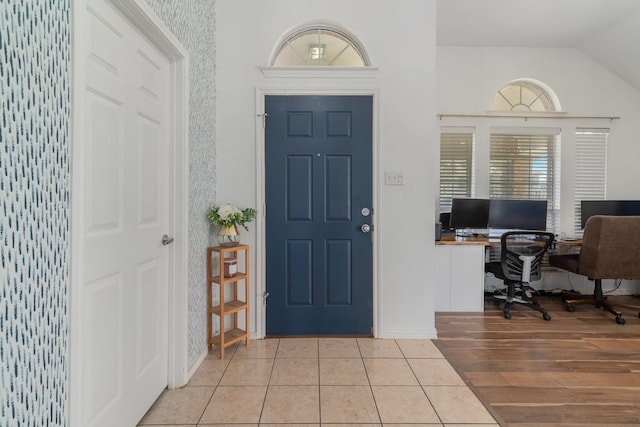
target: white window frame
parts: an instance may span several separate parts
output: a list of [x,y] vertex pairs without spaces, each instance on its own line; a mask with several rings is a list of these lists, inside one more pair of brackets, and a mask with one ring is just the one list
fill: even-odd
[[574,199],[575,210],[574,221],[574,232],[576,236],[582,236],[583,231],[581,227],[581,200],[606,200],[607,176],[607,149],[608,137],[610,132],[610,128],[591,128],[577,127],[575,133]]
[[[472,197],[475,193],[475,127],[450,127],[446,126],[441,128],[440,145],[440,165],[439,202],[440,212],[449,212],[451,207],[451,199],[455,197]],[[462,164],[466,162],[464,176],[443,176],[443,162],[456,163]],[[466,191],[443,191],[443,187],[447,186],[452,189],[459,186],[462,181],[466,181]],[[455,146],[460,143],[460,150]]]

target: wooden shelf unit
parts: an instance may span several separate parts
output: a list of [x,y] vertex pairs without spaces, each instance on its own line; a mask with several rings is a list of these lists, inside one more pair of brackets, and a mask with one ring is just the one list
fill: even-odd
[[[249,246],[240,244],[232,247],[223,247],[219,246],[207,248],[207,276],[208,338],[208,350],[211,351],[214,345],[220,348],[220,357],[224,359],[224,351],[226,347],[244,339],[249,345],[249,336],[248,331],[249,323]],[[225,268],[224,263],[225,259],[235,260],[237,264],[237,273],[231,277],[224,277]],[[220,318],[220,334],[213,336],[213,314]],[[247,330],[243,330],[238,327],[238,316],[243,309],[245,313],[245,326]],[[219,304],[213,307],[213,298],[214,286],[219,293]],[[232,287],[232,297],[226,301],[225,288],[229,283]],[[232,326],[230,330],[225,330],[226,316],[231,316]],[[240,299],[238,286],[242,286],[240,282],[244,282],[244,300]],[[239,265],[239,252],[243,252],[243,265]],[[214,261],[217,256],[219,268],[214,272]]]

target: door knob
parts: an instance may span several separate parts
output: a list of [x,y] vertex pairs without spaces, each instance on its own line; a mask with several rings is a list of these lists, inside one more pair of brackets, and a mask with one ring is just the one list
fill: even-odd
[[363,224],[360,228],[363,233],[369,233],[371,230],[371,226],[368,224]]
[[170,237],[166,234],[162,236],[162,245],[166,246],[174,242],[174,238],[172,237]]

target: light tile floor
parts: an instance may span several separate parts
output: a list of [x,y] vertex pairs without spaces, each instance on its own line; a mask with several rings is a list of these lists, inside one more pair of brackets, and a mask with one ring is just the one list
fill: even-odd
[[388,340],[365,338],[284,338],[251,341],[248,347],[241,343],[225,350],[225,359],[221,360],[215,350],[204,360],[187,386],[173,390],[165,390],[141,421],[138,426],[197,426],[222,425],[247,426],[302,425],[312,427],[328,424],[337,427],[342,424],[373,426],[407,424],[426,426],[499,426],[430,340]]

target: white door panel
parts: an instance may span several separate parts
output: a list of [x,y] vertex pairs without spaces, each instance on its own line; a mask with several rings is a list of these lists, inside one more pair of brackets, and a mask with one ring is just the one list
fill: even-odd
[[138,127],[139,131],[137,151],[137,158],[145,160],[139,164],[137,178],[138,186],[137,209],[137,227],[147,227],[158,226],[160,206],[162,202],[159,185],[162,183],[161,174],[160,154],[158,149],[157,142],[162,140],[162,136],[160,133],[161,125],[144,117],[138,117]]
[[123,114],[121,106],[96,94],[88,93],[86,97],[87,103],[87,124],[86,155],[85,160],[86,170],[85,185],[92,190],[85,192],[85,222],[87,234],[121,232],[123,227],[122,220],[122,204],[123,194],[122,175],[123,171],[122,156],[122,133],[120,129]]
[[136,297],[136,336],[140,338],[136,341],[136,376],[141,377],[148,369],[152,369],[153,363],[161,355],[162,349],[158,347],[162,342],[161,338],[154,334],[148,334],[144,331],[154,330],[156,324],[162,320],[162,313],[158,310],[160,303],[156,289],[160,274],[163,274],[163,269],[159,267],[157,258],[140,265],[137,270]]
[[[113,406],[122,393],[122,367],[121,363],[122,345],[122,316],[118,309],[122,304],[122,291],[124,279],[122,274],[116,274],[85,285],[85,303],[83,309],[86,325],[84,337],[83,360],[85,374],[82,378],[83,398],[83,420],[89,420],[104,409]],[[94,384],[101,384],[95,388]]]
[[90,28],[87,49],[78,59],[86,62],[85,137],[80,143],[85,144],[84,217],[83,244],[84,248],[83,325],[83,351],[81,357],[81,387],[79,399],[83,426],[134,426],[167,385],[168,345],[168,248],[161,244],[162,235],[169,231],[169,139],[169,61],[150,43],[106,0],[96,0],[84,11]]

